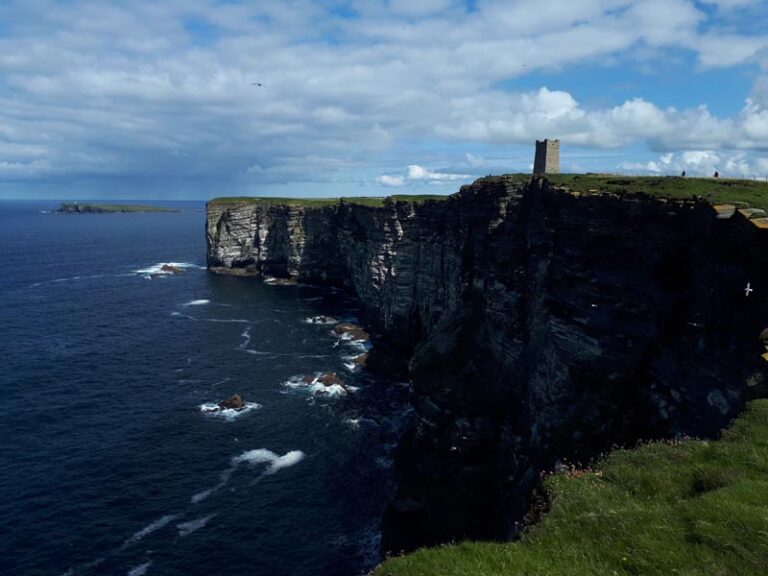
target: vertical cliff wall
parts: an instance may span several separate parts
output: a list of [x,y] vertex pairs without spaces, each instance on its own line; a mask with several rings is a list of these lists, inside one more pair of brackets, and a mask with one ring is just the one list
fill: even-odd
[[[644,196],[574,195],[538,180],[529,183],[510,177],[484,178],[444,201],[410,202],[387,201],[378,208],[346,202],[313,207],[260,202],[208,204],[208,266],[217,271],[267,274],[348,286],[360,297],[368,323],[387,335],[411,358],[412,400],[418,416],[413,430],[403,439],[397,460],[398,492],[384,519],[384,548],[395,550],[462,537],[502,538],[514,535],[539,474],[560,459],[585,459],[615,443],[679,434],[713,435],[743,407],[748,381],[761,379],[759,332],[768,324],[768,301],[760,291],[768,290],[768,235],[739,214],[719,220],[710,205],[694,202],[673,203]],[[743,290],[748,281],[758,292],[748,297]]]

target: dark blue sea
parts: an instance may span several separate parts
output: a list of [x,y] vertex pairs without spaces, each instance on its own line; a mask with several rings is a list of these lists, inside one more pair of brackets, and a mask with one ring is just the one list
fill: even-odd
[[[44,213],[57,202],[0,202],[0,574],[43,575],[357,575],[377,561],[379,517],[391,487],[391,459],[407,394],[405,387],[343,366],[353,346],[334,337],[327,326],[306,323],[305,318],[323,314],[351,321],[356,315],[356,302],[343,294],[309,286],[270,286],[253,279],[214,276],[205,271],[204,210],[203,203],[165,203],[183,210],[178,213],[75,215]],[[327,397],[284,385],[292,376],[335,370],[356,392]],[[200,408],[236,393],[251,403],[240,413],[206,413]],[[163,262],[183,267],[182,274],[156,275]]]

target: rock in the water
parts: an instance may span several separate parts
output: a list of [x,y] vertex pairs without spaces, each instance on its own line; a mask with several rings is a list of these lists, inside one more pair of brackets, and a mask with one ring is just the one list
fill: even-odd
[[163,264],[160,269],[162,273],[175,274],[180,274],[184,273],[184,269],[180,267],[169,264]]
[[320,375],[317,379],[318,382],[326,386],[330,386],[337,385],[344,386],[343,382],[336,373],[332,372],[333,373],[324,373]]
[[245,407],[245,402],[242,397],[238,394],[234,394],[229,398],[223,401],[218,404],[219,408],[223,410],[229,409],[240,410]]
[[370,339],[370,335],[358,325],[350,323],[341,323],[334,327],[333,331],[337,336],[355,341],[367,341]]
[[294,376],[283,384],[290,388],[307,390],[312,394],[327,397],[343,396],[355,390],[355,387],[347,386],[335,372],[329,372],[314,375]]

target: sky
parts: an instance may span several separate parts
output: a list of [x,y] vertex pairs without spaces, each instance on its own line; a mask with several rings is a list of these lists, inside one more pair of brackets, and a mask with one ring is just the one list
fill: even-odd
[[325,196],[449,193],[483,175],[532,171],[535,139],[561,139],[561,171],[701,175],[768,178],[768,0],[250,0],[2,0],[0,7],[0,198],[123,199],[200,199],[236,195]]

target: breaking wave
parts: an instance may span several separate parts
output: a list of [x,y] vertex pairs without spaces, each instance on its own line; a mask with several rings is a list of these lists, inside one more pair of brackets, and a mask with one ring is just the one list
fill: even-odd
[[196,299],[198,300],[193,300],[184,304],[184,306],[198,306],[210,304],[210,300],[206,299]]
[[231,409],[233,408],[221,409],[216,403],[204,403],[199,406],[201,412],[207,415],[222,418],[228,421],[232,421],[238,417],[254,410],[260,409],[263,405],[253,402],[245,402],[245,405],[239,410]]
[[174,275],[174,272],[170,270],[163,270],[163,266],[184,269],[206,269],[203,267],[192,263],[174,262],[161,262],[145,268],[134,270],[134,274],[140,275],[149,278],[156,276],[165,276]]
[[235,466],[245,463],[252,465],[256,465],[266,463],[270,464],[264,474],[273,474],[285,468],[290,467],[298,463],[305,458],[305,454],[299,450],[290,451],[280,456],[267,449],[255,449],[243,453],[239,456],[232,459],[232,465]]
[[304,322],[308,324],[321,325],[328,325],[337,324],[340,322],[335,318],[329,316],[321,315],[319,316],[314,316],[305,318]]
[[299,450],[290,451],[280,456],[269,450],[261,448],[244,452],[239,456],[233,457],[230,462],[230,467],[222,472],[219,483],[212,487],[196,494],[191,499],[192,504],[197,504],[203,501],[222,488],[227,485],[232,476],[239,466],[243,464],[254,466],[261,464],[270,464],[263,474],[268,475],[273,474],[283,469],[294,465],[303,460],[305,456],[303,452]]
[[306,390],[314,396],[333,397],[345,396],[350,392],[357,391],[356,387],[338,383],[327,385],[319,381],[319,375],[315,375],[311,380],[304,376],[293,376],[282,384],[286,387],[291,389]]

